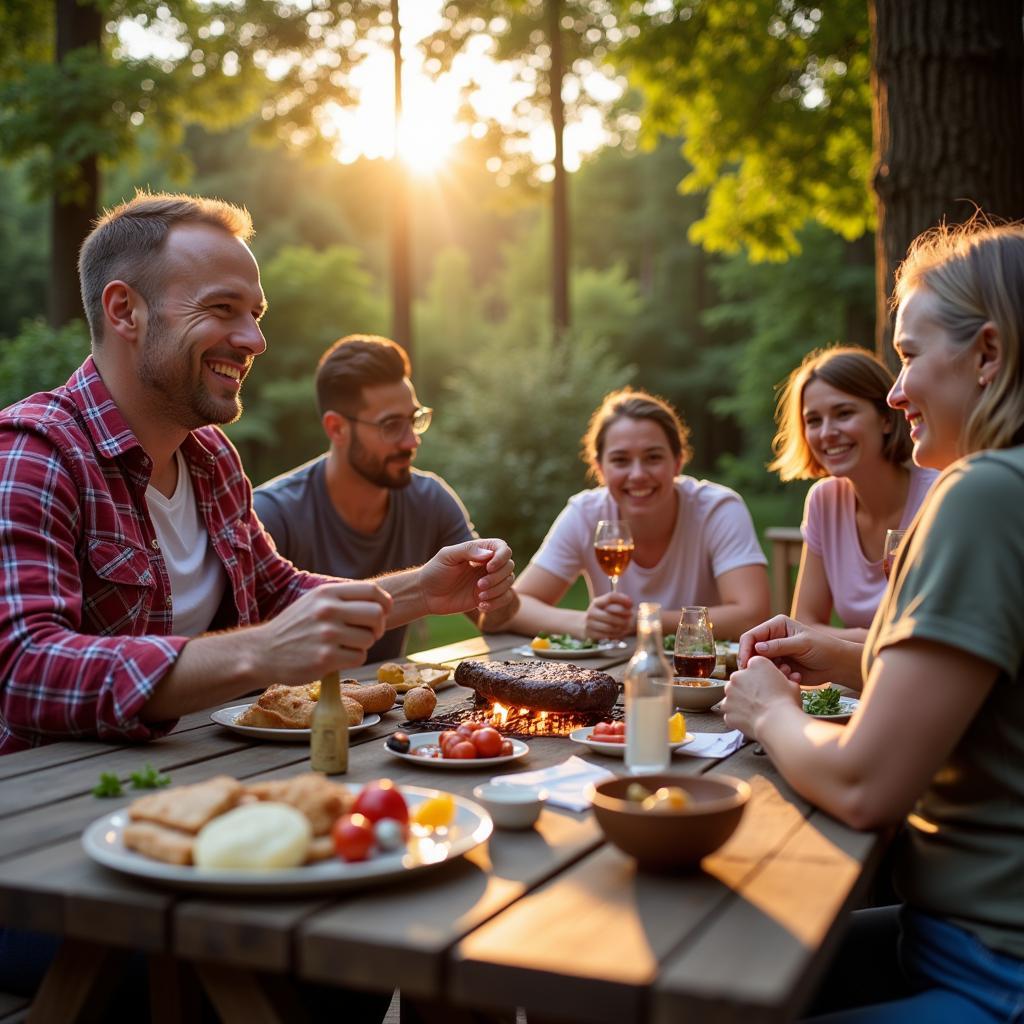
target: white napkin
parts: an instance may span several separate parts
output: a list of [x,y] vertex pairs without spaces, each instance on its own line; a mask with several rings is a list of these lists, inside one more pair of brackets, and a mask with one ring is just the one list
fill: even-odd
[[563,763],[544,769],[495,777],[490,782],[500,785],[524,785],[533,787],[542,786],[549,791],[548,804],[575,811],[584,811],[591,805],[587,793],[589,785],[614,777],[614,773],[588,762],[574,754]]
[[674,753],[700,757],[717,758],[728,756],[738,750],[745,742],[744,734],[739,730],[734,730],[722,733],[694,733],[692,741],[676,749]]

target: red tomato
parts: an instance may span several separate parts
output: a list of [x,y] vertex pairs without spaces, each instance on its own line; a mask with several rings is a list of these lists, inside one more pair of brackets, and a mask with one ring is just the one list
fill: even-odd
[[397,786],[389,779],[383,779],[367,784],[357,796],[354,805],[354,811],[374,822],[384,819],[393,819],[403,823],[407,823],[409,815],[405,800]]
[[454,759],[471,759],[477,756],[476,748],[472,742],[468,740],[463,740],[450,746],[445,752],[445,756]]
[[483,727],[480,723],[470,721],[462,723],[458,726],[456,731],[463,737],[469,739],[473,734],[476,731]]
[[503,739],[501,743],[500,752],[500,756],[505,756],[512,755],[514,751],[514,748],[511,740],[507,739]]
[[457,737],[461,738],[455,730],[445,730],[439,733],[438,741],[439,745],[444,746],[446,742],[454,740]]
[[601,721],[595,725],[592,731],[592,736],[596,737],[602,734],[611,734],[613,723],[608,721]]
[[472,742],[476,750],[477,755],[481,757],[494,757],[500,754],[502,743],[502,736],[494,729],[487,726],[476,731],[472,735]]
[[621,737],[625,737],[625,722],[621,721],[615,721],[610,724],[610,730],[612,734]]
[[373,824],[362,814],[357,813],[350,815],[344,815],[337,820],[332,828],[332,837],[335,849],[338,855],[347,862],[363,861],[367,858],[375,843]]

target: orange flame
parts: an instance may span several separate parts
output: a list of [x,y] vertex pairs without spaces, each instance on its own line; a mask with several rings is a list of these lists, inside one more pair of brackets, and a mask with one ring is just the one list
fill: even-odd
[[494,724],[499,726],[503,725],[507,722],[509,711],[507,708],[499,703],[495,702],[492,709],[492,720]]

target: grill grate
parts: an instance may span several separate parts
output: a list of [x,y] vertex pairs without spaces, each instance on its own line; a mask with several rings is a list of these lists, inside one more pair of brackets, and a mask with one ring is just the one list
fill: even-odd
[[454,729],[460,724],[471,721],[494,726],[504,735],[515,736],[565,736],[577,728],[593,725],[602,720],[609,718],[621,720],[625,716],[622,707],[616,705],[609,714],[582,712],[548,712],[527,708],[508,709],[507,713],[496,711],[493,705],[477,702],[475,698],[469,698],[466,702],[444,709],[444,713],[429,719],[412,722],[403,722],[401,728],[406,731],[418,732],[439,731]]

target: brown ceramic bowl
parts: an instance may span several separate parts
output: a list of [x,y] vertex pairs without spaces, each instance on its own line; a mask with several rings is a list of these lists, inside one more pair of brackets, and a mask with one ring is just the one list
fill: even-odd
[[[610,842],[636,859],[641,867],[659,870],[678,870],[697,866],[702,858],[716,850],[731,836],[738,824],[751,793],[749,785],[740,779],[718,773],[697,776],[665,774],[618,777],[595,785],[592,804],[595,817]],[[651,791],[663,786],[679,786],[689,795],[690,803],[684,808],[666,811],[643,810],[639,802],[625,799],[626,790],[633,782],[639,782]]]

